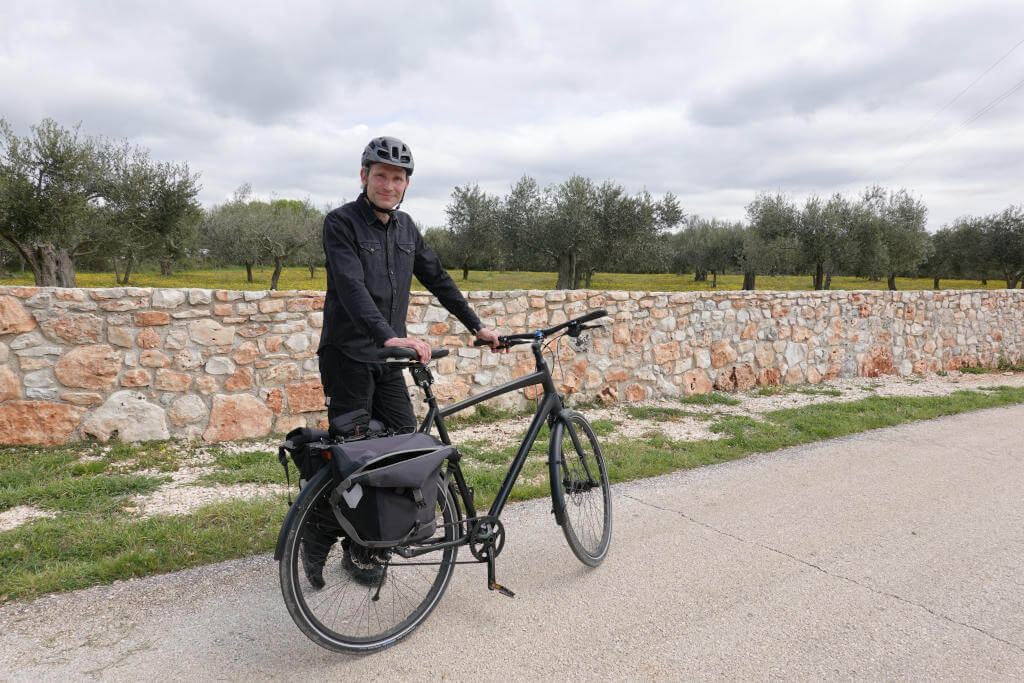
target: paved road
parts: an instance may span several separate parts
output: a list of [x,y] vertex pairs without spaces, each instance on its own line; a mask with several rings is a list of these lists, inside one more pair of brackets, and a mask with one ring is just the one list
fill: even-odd
[[615,529],[611,555],[598,570],[586,570],[574,559],[542,500],[507,508],[509,543],[499,563],[498,579],[519,593],[513,601],[486,590],[483,566],[461,566],[437,610],[412,637],[385,652],[361,658],[333,654],[315,647],[291,623],[279,594],[276,569],[269,557],[257,557],[0,608],[0,678],[210,679],[281,678],[312,680],[365,677],[411,679],[606,678],[921,678],[1024,679],[1024,407],[1018,405],[889,429],[619,486],[615,490]]

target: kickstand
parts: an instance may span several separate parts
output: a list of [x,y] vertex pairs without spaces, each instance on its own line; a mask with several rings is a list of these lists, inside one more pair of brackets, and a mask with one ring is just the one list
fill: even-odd
[[493,547],[487,547],[488,585],[489,590],[497,590],[503,595],[511,598],[515,598],[515,593],[509,589],[497,583],[495,579],[495,564],[494,551]]

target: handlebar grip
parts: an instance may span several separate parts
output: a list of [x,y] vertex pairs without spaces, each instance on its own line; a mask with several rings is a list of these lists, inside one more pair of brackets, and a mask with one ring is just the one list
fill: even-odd
[[[409,347],[399,347],[386,347],[379,349],[377,354],[380,359],[397,359],[418,360],[419,356],[415,350]],[[450,350],[446,348],[439,348],[435,349],[431,349],[431,359],[437,359],[442,358],[450,354]]]
[[488,346],[492,345],[488,341],[480,339],[476,339],[473,343],[473,346]]
[[607,316],[607,311],[604,309],[599,309],[579,318],[575,319],[574,323],[580,324],[584,323],[603,317]]

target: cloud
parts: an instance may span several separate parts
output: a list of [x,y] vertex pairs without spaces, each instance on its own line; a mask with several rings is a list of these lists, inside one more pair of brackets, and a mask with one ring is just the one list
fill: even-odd
[[1019,80],[1024,63],[1024,46],[950,107],[938,110],[1018,40],[1024,7],[1003,3],[934,2],[925,8],[891,2],[681,3],[652,0],[634,3],[513,0],[437,3],[302,2],[298,3],[88,3],[13,0],[5,6],[5,23],[0,28],[0,88],[4,94],[3,116],[22,132],[47,115],[69,126],[80,120],[87,133],[130,139],[151,149],[155,158],[187,162],[202,175],[204,203],[221,203],[244,181],[262,195],[309,197],[320,206],[357,193],[359,153],[371,136],[396,135],[412,145],[418,168],[405,206],[424,225],[440,224],[452,186],[476,182],[490,192],[503,193],[524,173],[546,186],[575,173],[620,182],[629,191],[676,192],[689,212],[737,220],[757,190],[782,190],[797,196],[857,191],[872,182],[918,190],[929,204],[933,228],[959,214],[990,211],[1018,201],[1024,144],[1014,132],[1024,104],[1024,90],[964,129],[960,124]]

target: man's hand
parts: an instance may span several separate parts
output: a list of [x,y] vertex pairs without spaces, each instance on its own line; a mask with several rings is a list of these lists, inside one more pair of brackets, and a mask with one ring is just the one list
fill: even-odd
[[417,338],[405,338],[393,337],[384,342],[384,347],[406,347],[414,349],[419,355],[420,362],[427,363],[431,357],[431,346],[426,342]]
[[495,350],[499,344],[499,336],[493,331],[487,328],[480,328],[475,335],[477,339],[487,342],[492,350]]

